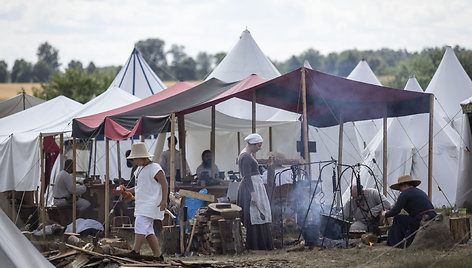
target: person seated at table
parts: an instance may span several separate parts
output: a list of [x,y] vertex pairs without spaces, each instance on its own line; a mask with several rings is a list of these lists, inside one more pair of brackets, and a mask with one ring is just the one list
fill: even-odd
[[[55,183],[53,189],[54,205],[58,207],[72,206],[73,202],[73,178],[72,174],[73,170],[73,160],[67,159],[64,164],[64,170],[60,171],[56,177]],[[90,202],[82,198],[77,198],[76,203],[76,207],[79,213],[84,211],[90,206]],[[86,189],[86,186],[77,183],[76,188],[76,195],[79,196],[85,193]]]
[[[210,150],[207,150],[203,151],[201,156],[202,160],[202,164],[197,168],[196,173],[197,177],[200,179],[206,177],[211,177],[212,169],[212,153]],[[219,173],[219,170],[217,165],[215,163],[215,167],[214,174],[213,178],[217,178]]]
[[[168,147],[169,149],[163,152],[162,153],[160,159],[160,165],[162,168],[167,178],[168,183],[170,180],[170,175],[171,153],[171,137],[168,137],[167,141],[168,143]],[[176,147],[175,152],[175,177],[177,181],[181,181],[181,175],[182,175],[180,171],[181,165],[181,159],[179,149],[178,151]],[[191,174],[190,168],[188,164],[188,162],[186,162],[186,176],[190,176]],[[175,138],[175,146],[177,146],[178,141],[177,137],[173,137]]]

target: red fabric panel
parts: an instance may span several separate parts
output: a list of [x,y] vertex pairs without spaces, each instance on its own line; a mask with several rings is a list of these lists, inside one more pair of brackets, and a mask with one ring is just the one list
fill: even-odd
[[109,118],[105,118],[105,133],[107,133],[107,137],[112,139],[115,140],[123,140],[133,136],[133,135],[137,135],[141,134],[142,119],[139,119],[139,120],[131,131],[125,128],[116,122]]

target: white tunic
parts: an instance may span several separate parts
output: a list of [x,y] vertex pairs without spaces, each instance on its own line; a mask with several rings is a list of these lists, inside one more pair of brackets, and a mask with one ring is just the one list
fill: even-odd
[[136,183],[135,190],[135,216],[139,215],[161,220],[164,218],[164,211],[161,211],[159,205],[162,199],[162,188],[161,184],[156,181],[154,177],[159,171],[163,171],[160,165],[155,163],[151,163],[143,167],[138,167],[135,172]]

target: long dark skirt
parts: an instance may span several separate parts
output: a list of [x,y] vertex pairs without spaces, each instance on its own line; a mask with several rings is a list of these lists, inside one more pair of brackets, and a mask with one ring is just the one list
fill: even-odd
[[[407,215],[395,215],[392,226],[388,233],[387,245],[391,246],[395,246],[401,248],[408,247],[414,239],[414,235],[404,241],[405,242],[400,243],[403,239],[409,236],[413,233],[419,228],[420,224],[420,220],[416,219],[418,218]],[[398,245],[396,244],[401,243]]]
[[271,231],[270,227],[270,223],[262,224],[251,224],[250,215],[250,211],[251,197],[249,192],[246,188],[244,183],[241,183],[240,187],[239,187],[237,204],[242,208],[242,212],[241,219],[243,224],[246,229],[247,233],[246,238],[246,249],[251,250],[273,250],[273,243]]

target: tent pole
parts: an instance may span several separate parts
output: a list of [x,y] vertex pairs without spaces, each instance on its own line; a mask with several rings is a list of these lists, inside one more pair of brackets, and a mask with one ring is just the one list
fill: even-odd
[[428,195],[431,202],[432,200],[432,178],[433,158],[433,128],[434,100],[434,96],[432,93],[430,96],[430,101],[429,122],[429,131],[428,152]]
[[180,165],[181,175],[183,177],[185,177],[187,173],[187,167],[186,162],[187,164],[186,155],[186,139],[185,120],[184,115],[179,115],[177,121],[178,119],[178,124],[180,151],[181,167]]
[[175,187],[175,113],[172,113],[171,118],[171,137],[170,148],[169,148],[171,153],[170,158],[171,158],[170,167],[170,192],[174,193]]
[[123,182],[121,170],[121,165],[120,148],[120,141],[118,140],[116,141],[117,149],[117,160],[118,170],[118,174],[119,184],[121,185]]
[[60,133],[60,157],[59,155],[60,159],[59,159],[60,161],[60,170],[63,170],[64,166],[64,137],[63,133]]
[[237,155],[239,155],[241,151],[241,146],[240,139],[241,133],[239,132],[237,132],[237,146],[238,150]]
[[273,140],[272,133],[273,135],[272,127],[269,127],[269,151],[272,152],[273,150]]
[[216,132],[215,134],[216,127],[215,123],[216,119],[216,109],[214,104],[211,109],[211,132],[210,143],[210,147],[212,158],[211,178],[215,178],[215,140]]
[[252,133],[256,133],[256,92],[254,91],[252,91]]
[[106,174],[104,191],[105,203],[104,201],[105,207],[105,237],[109,237],[109,178],[109,157],[109,138],[105,137],[106,155]]
[[43,233],[43,237],[44,239],[46,234],[45,231],[45,223],[46,219],[45,212],[45,202],[44,198],[45,188],[45,183],[44,162],[44,155],[43,140],[43,136],[41,132],[39,136],[40,152],[41,153],[40,157],[41,165],[40,163],[41,175],[41,182],[40,197],[41,211],[42,229]]
[[143,133],[141,136],[140,134],[140,141],[143,142],[145,141],[145,137]]
[[94,151],[94,169],[93,174],[96,175],[96,167],[97,151],[97,138],[95,138],[94,141],[94,148],[95,146]]
[[[307,109],[306,88],[306,69],[303,67],[301,68],[302,90],[303,113],[303,133],[304,145],[303,143],[304,149],[304,157],[305,163],[309,163],[310,159],[308,147],[308,134],[307,113]],[[309,175],[310,174],[310,170],[309,166],[305,166],[307,171]]]
[[16,199],[15,194],[16,196],[16,192],[17,191],[13,190],[11,192],[11,200],[12,204],[11,211],[11,218],[12,222],[16,223],[15,222],[16,212],[15,213],[16,208],[15,207]]
[[26,95],[25,97],[26,93],[24,89],[22,91],[23,108],[23,110],[26,110],[25,99]]
[[341,201],[341,192],[336,190],[338,190],[339,189],[341,182],[342,165],[343,149],[343,130],[344,124],[342,111],[340,111],[339,116],[339,134],[338,155],[338,168],[337,166],[338,178],[337,189],[332,189],[337,191],[334,193],[339,195],[337,199],[337,208],[340,208],[342,204],[341,205],[340,199]]
[[72,174],[73,180],[73,193],[72,198],[73,202],[72,207],[72,214],[73,220],[72,218],[73,226],[73,233],[76,233],[76,220],[77,216],[76,201],[76,195],[77,197],[76,190],[76,186],[77,170],[77,166],[76,162],[77,160],[76,154],[77,156],[77,142],[76,137],[73,137],[73,176]]
[[383,120],[383,193],[386,198],[387,196],[387,186],[388,188],[387,181],[387,144],[388,146],[387,139],[387,108],[385,107],[384,115]]

